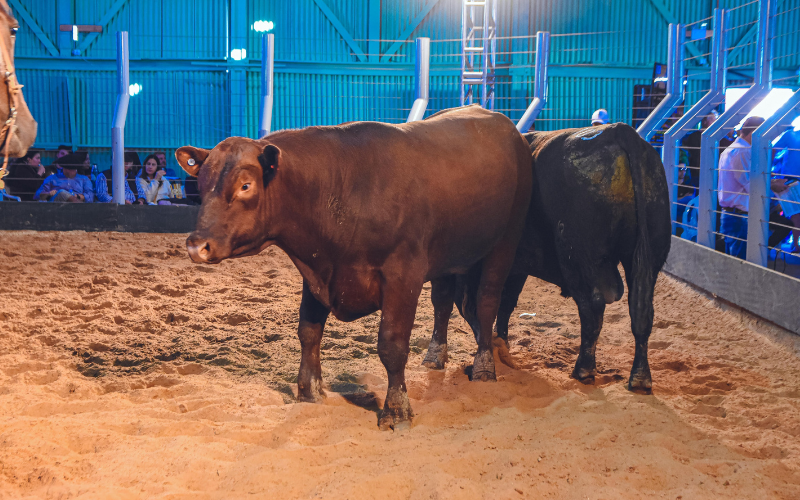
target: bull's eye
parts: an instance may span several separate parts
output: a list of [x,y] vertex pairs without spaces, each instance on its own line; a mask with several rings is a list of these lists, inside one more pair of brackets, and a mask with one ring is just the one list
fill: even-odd
[[241,188],[242,191],[246,191],[250,188],[250,184],[244,184]]
[[11,27],[10,29],[10,33],[12,37],[16,36],[18,31],[18,27]]

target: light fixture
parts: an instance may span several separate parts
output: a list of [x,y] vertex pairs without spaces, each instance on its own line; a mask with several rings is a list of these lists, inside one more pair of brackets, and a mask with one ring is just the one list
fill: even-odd
[[231,58],[237,61],[239,61],[246,58],[247,56],[246,49],[233,49],[230,54]]
[[129,94],[130,96],[134,96],[140,93],[143,87],[139,83],[129,84]]
[[271,21],[260,20],[253,23],[252,28],[254,31],[261,32],[266,32],[271,31],[274,27],[274,23]]

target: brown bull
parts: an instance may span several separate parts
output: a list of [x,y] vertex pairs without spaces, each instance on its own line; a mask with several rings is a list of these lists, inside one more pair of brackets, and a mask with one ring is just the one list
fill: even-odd
[[0,80],[0,123],[4,124],[0,138],[0,153],[7,157],[20,157],[25,155],[34,142],[37,134],[37,124],[29,110],[22,94],[21,87],[17,82],[14,63],[14,46],[19,25],[13,16],[6,0],[0,0],[0,75],[4,75]]
[[176,151],[176,159],[189,174],[197,176],[203,202],[195,231],[187,238],[187,248],[194,262],[217,263],[228,258],[255,255],[274,243],[288,254],[304,278],[298,333],[302,350],[297,392],[299,400],[317,402],[323,398],[319,345],[329,312],[342,321],[352,321],[381,309],[378,354],[388,373],[389,388],[378,425],[386,429],[413,417],[403,378],[418,299],[424,282],[446,275],[463,273],[475,265],[482,271],[477,296],[477,320],[483,327],[473,368],[473,380],[494,379],[491,332],[503,284],[511,266],[529,202],[531,177],[530,154],[525,141],[506,117],[475,107],[448,110],[425,121],[394,126],[375,122],[357,122],[334,127],[318,127],[274,133],[260,140],[227,138],[210,151],[186,146]]

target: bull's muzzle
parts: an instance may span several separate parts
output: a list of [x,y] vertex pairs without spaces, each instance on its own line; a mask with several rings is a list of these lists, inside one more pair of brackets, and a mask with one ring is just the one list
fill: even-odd
[[189,255],[192,261],[196,263],[209,263],[214,262],[212,242],[208,239],[195,237],[194,235],[190,235],[186,242]]

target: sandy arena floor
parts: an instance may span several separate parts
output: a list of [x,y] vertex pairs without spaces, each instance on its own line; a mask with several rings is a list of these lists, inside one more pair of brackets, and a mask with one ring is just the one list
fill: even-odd
[[[395,433],[378,431],[376,411],[385,393],[385,373],[376,353],[377,314],[349,324],[330,319],[323,342],[323,374],[330,394],[325,405],[293,403],[300,344],[295,335],[301,280],[288,258],[278,250],[216,266],[193,265],[185,254],[184,235],[2,232],[0,242],[0,436],[0,498],[246,498],[439,499],[506,498],[615,499],[800,498],[800,343],[793,335],[719,304],[662,274],[656,292],[656,323],[649,347],[654,386],[652,397],[629,393],[624,386],[634,353],[625,300],[609,307],[598,349],[599,375],[596,386],[584,386],[569,378],[579,342],[579,322],[574,302],[561,298],[556,288],[530,278],[511,325],[511,352],[521,369],[498,365],[498,383],[470,383],[463,371],[471,362],[475,344],[460,317],[451,321],[451,361],[445,373],[420,368],[433,320],[427,285],[420,300],[407,374],[415,417],[412,428]],[[536,312],[535,319],[518,319],[521,312]]]

